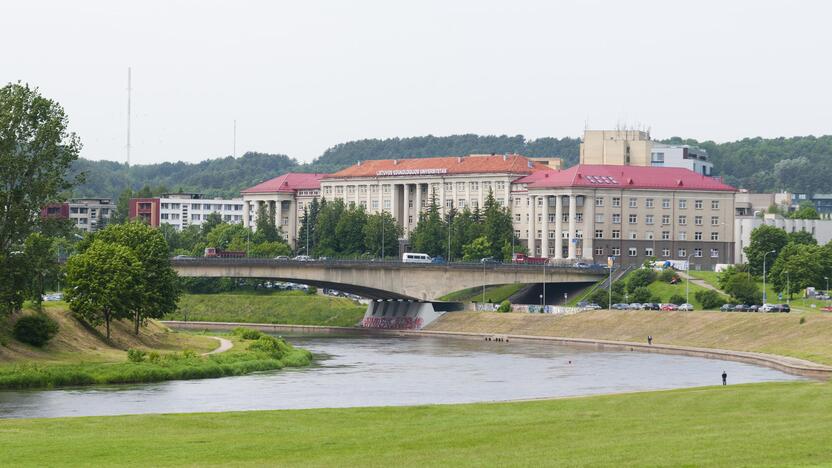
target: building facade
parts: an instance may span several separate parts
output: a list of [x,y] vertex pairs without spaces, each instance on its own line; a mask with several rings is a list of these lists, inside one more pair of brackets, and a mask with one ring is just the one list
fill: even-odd
[[658,143],[653,143],[651,151],[651,166],[658,167],[676,167],[685,168],[702,175],[711,176],[713,172],[713,164],[709,159],[707,152],[703,149],[686,145],[673,145]]
[[226,223],[243,223],[243,199],[205,199],[200,194],[184,193],[176,194],[165,194],[161,197],[155,198],[134,198],[130,200],[129,211],[129,218],[142,220],[151,226],[157,227],[163,224],[168,224],[180,231],[190,225],[201,225],[210,213],[218,213]]
[[261,207],[270,210],[280,231],[291,246],[296,247],[299,232],[304,211],[315,198],[320,198],[322,174],[298,173],[287,173],[241,191],[243,204],[242,217],[243,225],[252,229],[256,226],[257,215]]
[[736,241],[734,254],[737,263],[747,263],[748,259],[744,252],[744,248],[750,244],[751,234],[753,230],[763,225],[767,225],[779,228],[789,233],[802,231],[811,233],[821,246],[832,241],[832,220],[791,219],[773,214],[766,214],[762,216],[748,216],[738,217],[734,220],[735,225]]
[[83,199],[72,199],[67,203],[51,204],[43,208],[41,212],[41,217],[53,217],[71,220],[74,226],[79,229],[86,232],[95,232],[105,226],[109,221],[116,207],[109,198],[85,198]]
[[602,165],[670,167],[684,168],[703,175],[709,176],[713,175],[713,165],[710,161],[707,152],[703,149],[686,145],[673,145],[660,143],[652,141],[649,133],[636,130],[586,130],[580,147],[580,164]]

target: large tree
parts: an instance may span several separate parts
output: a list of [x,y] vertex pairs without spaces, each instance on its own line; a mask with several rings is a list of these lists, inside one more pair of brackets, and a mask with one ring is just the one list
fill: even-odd
[[403,231],[401,225],[399,227],[389,212],[373,213],[367,217],[367,221],[364,227],[364,242],[366,250],[370,255],[381,257],[389,256],[398,254],[398,240],[402,235]]
[[367,221],[367,216],[365,210],[360,206],[349,206],[342,214],[335,227],[335,235],[338,241],[338,248],[337,250],[340,255],[358,255],[362,254],[366,251],[365,244],[365,235],[364,231]]
[[773,264],[779,252],[788,244],[789,240],[787,233],[782,229],[772,226],[766,225],[762,225],[752,231],[749,245],[744,248],[745,253],[748,258],[749,267],[752,274],[759,275],[763,274],[763,263],[764,257],[767,269]]
[[770,276],[772,285],[775,291],[791,295],[809,286],[824,287],[824,278],[827,272],[825,267],[828,262],[825,249],[816,245],[791,243],[784,247],[771,267]]
[[427,211],[420,213],[419,220],[416,226],[410,236],[411,247],[413,251],[424,253],[433,256],[440,256],[446,251],[446,238],[447,228],[441,218],[435,194],[431,197],[431,201]]
[[264,240],[268,242],[274,242],[282,238],[279,231],[275,217],[275,209],[271,207],[267,208],[265,202],[258,207],[256,222],[256,234]]

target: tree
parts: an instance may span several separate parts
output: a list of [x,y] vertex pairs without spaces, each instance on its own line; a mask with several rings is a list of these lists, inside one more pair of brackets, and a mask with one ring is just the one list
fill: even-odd
[[365,252],[365,234],[364,230],[367,223],[367,216],[365,210],[360,206],[351,206],[345,210],[335,226],[335,235],[338,240],[338,247],[337,252],[341,255],[359,255]]
[[213,228],[205,237],[206,243],[210,247],[226,250],[246,250],[247,241],[251,235],[250,230],[239,224],[235,224],[221,223]]
[[673,304],[680,305],[685,303],[686,299],[685,297],[680,294],[674,294],[669,298],[668,302]]
[[799,244],[789,243],[781,252],[777,259],[771,267],[771,272],[769,276],[773,287],[777,292],[791,295],[809,286],[815,286],[823,283],[826,275],[824,248],[811,244]]
[[[766,265],[769,266],[773,264],[779,252],[788,242],[788,236],[785,231],[776,227],[767,225],[762,225],[752,231],[749,245],[745,247],[744,251],[747,257],[751,273],[755,275],[761,275],[763,271],[763,261],[765,256]],[[765,254],[772,251],[775,253]]]
[[339,245],[339,239],[337,238],[336,229],[338,223],[345,211],[346,207],[342,199],[337,199],[322,204],[319,211],[315,228],[315,232],[317,236],[314,253],[319,256],[333,256],[338,253]]
[[6,315],[20,310],[24,301],[27,288],[30,284],[31,275],[27,267],[25,257],[21,251],[14,251],[4,255],[0,253],[0,284],[0,312]]
[[206,236],[217,226],[223,223],[222,216],[216,212],[212,212],[206,216],[201,226],[202,230],[202,235]]
[[510,210],[499,205],[493,195],[493,192],[490,190],[485,200],[483,212],[484,220],[483,232],[492,247],[489,256],[506,260],[510,260],[510,258],[505,258],[503,248],[506,242],[510,243],[514,234],[514,230]]
[[275,220],[275,210],[263,203],[259,205],[257,210],[256,225],[256,234],[262,239],[267,242],[273,242],[282,239]]
[[129,209],[130,199],[133,198],[133,191],[128,187],[121,191],[117,199],[116,207],[110,218],[110,224],[119,224],[128,221],[129,217]]
[[427,254],[431,256],[440,256],[447,250],[446,242],[447,228],[443,222],[439,213],[439,209],[434,192],[431,198],[431,202],[427,211],[420,213],[419,220],[410,237],[411,244],[414,251]]
[[789,243],[798,244],[817,245],[817,241],[814,237],[810,232],[801,230],[787,233]]
[[481,236],[462,247],[464,252],[463,259],[466,261],[475,261],[490,255],[492,251],[492,245],[486,236]]
[[798,209],[789,215],[790,218],[795,219],[821,219],[813,203],[809,201],[802,201],[799,205]]
[[305,207],[298,236],[298,248],[299,252],[303,248],[304,254],[309,255],[315,245],[316,236],[315,231],[320,205],[317,198],[313,198],[313,200]]
[[287,256],[291,254],[291,248],[285,242],[276,241],[272,242],[261,242],[251,246],[250,255],[257,257],[273,257],[281,255],[285,255]]
[[26,240],[24,246],[24,256],[30,279],[29,296],[39,309],[43,298],[42,297],[45,291],[45,284],[47,279],[56,277],[58,273],[58,266],[55,260],[55,253],[53,249],[53,239],[43,235],[43,234],[36,232],[29,235]]
[[[649,268],[641,268],[632,272],[628,275],[627,288],[628,292],[633,293],[635,289],[642,287],[646,287],[656,280],[657,275],[655,271]],[[643,303],[647,301],[639,301]]]
[[652,292],[649,288],[643,286],[639,286],[630,291],[630,299],[634,302],[640,303],[655,302],[660,302],[659,300],[655,300],[655,298]]
[[382,257],[382,240],[384,244],[384,255],[395,255],[398,251],[398,240],[402,235],[403,229],[396,224],[390,213],[385,212],[370,214],[364,227],[364,241],[367,252],[374,256]]
[[105,323],[107,340],[110,340],[110,325],[112,320],[130,317],[130,311],[135,305],[141,281],[141,266],[139,260],[128,247],[95,239],[85,251],[69,258],[66,267],[67,288],[65,297],[76,317],[93,326]]
[[759,288],[749,274],[735,274],[730,277],[724,289],[736,302],[744,304],[758,304],[761,300],[761,293]]
[[[591,303],[595,303],[599,305],[603,308],[610,309],[609,295],[609,291],[606,289],[597,289],[590,295],[589,300]],[[623,296],[620,292],[614,291],[612,293],[612,303],[619,303],[623,301]]]
[[717,274],[717,285],[721,290],[726,291],[728,283],[733,276],[737,274],[742,274],[749,275],[749,269],[748,264],[739,264],[737,265],[731,265],[727,267]]
[[699,302],[703,309],[715,309],[719,307],[724,302],[722,296],[718,292],[711,290],[698,290],[694,295],[695,299]]

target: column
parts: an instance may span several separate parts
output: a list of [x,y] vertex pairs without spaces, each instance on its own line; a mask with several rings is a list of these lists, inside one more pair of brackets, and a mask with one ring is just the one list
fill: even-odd
[[368,182],[365,186],[366,194],[367,213],[372,213],[371,192],[371,187],[369,183]]
[[408,219],[410,211],[409,209],[410,197],[410,192],[409,192],[411,184],[403,184],[403,194],[402,209],[403,213],[402,216],[403,232],[405,237],[409,237],[408,234],[410,229],[410,225]]
[[555,245],[555,259],[563,259],[562,248],[562,244],[563,238],[562,234],[563,228],[562,222],[563,210],[563,206],[562,197],[559,193],[556,197],[556,202],[555,213],[556,217],[555,228],[556,232]]
[[247,229],[250,228],[250,201],[244,201],[243,204],[243,224]]
[[418,224],[418,223],[422,208],[422,184],[416,184],[416,208],[414,218],[414,224]]
[[279,199],[275,202],[275,209],[274,213],[275,219],[275,225],[278,229],[282,229],[282,214],[283,210],[282,207],[282,203]]
[[479,192],[479,201],[478,199],[479,209],[482,211],[484,207],[484,194],[485,190],[483,181],[478,182]]
[[391,184],[391,213],[394,220],[396,224],[401,225],[399,221],[399,215],[400,213],[398,207],[398,200],[399,202],[398,192],[399,184]]
[[256,228],[256,223],[260,212],[265,202],[264,200],[258,200],[256,201],[255,212],[255,226]]
[[535,225],[536,213],[536,200],[534,196],[530,195],[528,197],[529,202],[528,217],[528,233],[527,240],[529,255],[533,257],[536,256],[535,251],[535,241],[536,229]]
[[585,196],[584,200],[583,219],[583,258],[589,260],[594,260],[594,232],[595,224],[594,219],[595,215],[594,213],[595,201],[594,197]]
[[575,219],[576,209],[576,196],[573,194],[569,194],[569,220],[568,224],[569,228],[568,241],[569,241],[568,250],[568,259],[576,259],[576,245],[574,241],[575,237],[576,223]]
[[379,213],[383,213],[384,209],[383,200],[383,188],[381,183],[380,181],[377,185],[378,191],[378,207]]
[[549,195],[542,196],[543,202],[542,213],[542,222],[541,227],[542,227],[541,250],[541,256],[547,258],[549,257],[549,244],[548,233],[549,229],[548,214],[548,205]]
[[447,213],[446,204],[446,188],[445,190],[446,184],[444,178],[440,180],[440,191],[439,195],[440,199],[440,211],[444,217]]
[[289,240],[290,245],[294,248],[298,247],[296,241],[297,233],[297,205],[295,200],[291,200],[288,207],[289,211],[289,227],[288,225],[290,231]]

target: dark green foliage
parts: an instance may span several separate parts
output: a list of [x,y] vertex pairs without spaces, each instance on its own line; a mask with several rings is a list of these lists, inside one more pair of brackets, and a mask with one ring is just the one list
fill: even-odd
[[261,335],[256,341],[249,346],[249,351],[256,351],[264,353],[275,359],[280,359],[293,350],[292,346],[285,342],[283,339],[274,337],[270,335]]
[[735,273],[728,278],[724,291],[728,293],[736,302],[744,304],[760,304],[762,295],[759,288],[749,273]]
[[612,291],[613,293],[617,293],[623,296],[625,292],[625,285],[624,281],[614,281],[612,285]]
[[680,305],[686,302],[686,301],[685,297],[679,294],[674,294],[669,298],[668,302],[673,304]]
[[670,268],[666,268],[659,273],[657,279],[663,282],[670,283],[674,281],[674,277],[678,281],[679,277],[678,273]]
[[630,291],[629,299],[633,302],[641,303],[652,302],[661,302],[655,299],[650,289],[645,286],[639,286]]
[[403,232],[402,227],[397,225],[390,213],[385,211],[385,212],[368,215],[364,230],[364,240],[366,252],[373,257],[382,257],[397,256],[398,252],[398,240],[401,236]]
[[[598,304],[603,308],[609,308],[610,303],[609,300],[609,291],[606,289],[596,289],[590,296],[588,300],[589,302]],[[619,303],[623,301],[623,296],[621,292],[612,291],[612,303]]]
[[798,209],[788,215],[793,219],[819,219],[820,217],[812,202],[807,200],[800,203]]
[[809,231],[805,231],[801,230],[787,233],[788,238],[788,242],[794,244],[798,244],[817,245],[817,241],[814,237]]
[[274,242],[282,238],[277,227],[275,216],[275,209],[272,207],[267,207],[265,203],[259,205],[256,216],[256,231],[262,239],[268,242]]
[[[764,224],[753,230],[750,237],[750,244],[743,249],[748,258],[748,262],[751,273],[758,276],[763,274],[764,258],[767,269],[773,264],[782,248],[789,242],[789,238],[785,230],[772,226]],[[765,254],[772,251],[775,253]]]
[[264,336],[262,332],[254,329],[243,327],[237,327],[231,332],[236,336],[240,337],[241,339],[248,340],[254,340],[258,339],[262,336]]
[[[630,273],[627,277],[627,291],[632,294],[636,289],[649,286],[652,282],[656,280],[657,275],[655,271],[649,268],[641,268]],[[639,301],[643,303],[647,301]]]
[[503,312],[503,313],[512,311],[511,310],[511,305],[510,301],[506,300],[502,301],[498,309],[498,312]]
[[431,256],[438,256],[447,255],[447,225],[443,221],[439,212],[439,208],[435,194],[432,194],[428,210],[420,213],[419,219],[416,226],[410,236],[410,240],[413,251],[427,254]]
[[46,315],[39,314],[33,315],[26,315],[17,320],[13,328],[13,334],[17,340],[38,347],[42,347],[58,333],[59,329],[59,324]]
[[721,295],[715,291],[711,290],[700,290],[695,293],[694,296],[701,305],[703,309],[715,309],[720,307],[724,302],[724,301]]
[[127,357],[129,362],[139,363],[144,361],[147,355],[146,351],[139,349],[134,348],[130,348],[127,352]]

